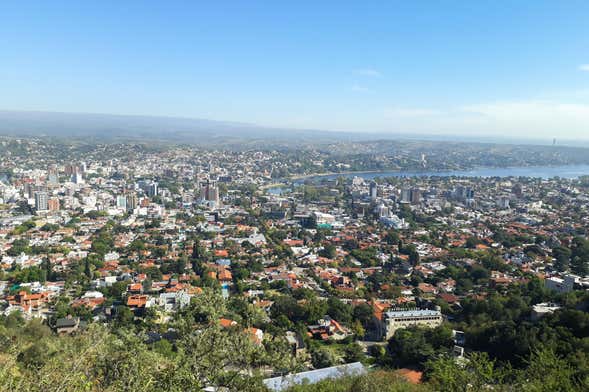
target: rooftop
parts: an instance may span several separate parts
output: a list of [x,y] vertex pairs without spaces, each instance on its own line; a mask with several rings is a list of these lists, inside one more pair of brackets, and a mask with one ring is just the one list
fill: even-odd
[[270,378],[263,381],[266,387],[272,391],[282,391],[287,389],[292,386],[307,383],[313,384],[326,379],[333,379],[345,376],[354,375],[361,375],[366,373],[367,371],[362,363],[358,362],[320,369],[298,373],[285,376]]
[[441,316],[441,312],[437,310],[412,309],[414,310],[393,310],[385,312],[385,315],[390,318],[395,317],[414,317],[437,316]]

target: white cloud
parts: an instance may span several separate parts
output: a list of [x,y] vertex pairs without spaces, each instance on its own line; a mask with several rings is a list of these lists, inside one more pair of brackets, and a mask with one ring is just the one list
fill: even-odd
[[373,77],[381,77],[382,75],[382,73],[374,69],[370,68],[365,68],[363,69],[359,69],[355,70],[355,73],[359,75]]
[[551,137],[576,138],[585,140],[589,139],[589,103],[574,103],[549,100],[522,100],[518,101],[502,101],[473,104],[437,109],[409,108],[396,108],[384,110],[384,120],[388,130],[400,130],[428,133],[441,133],[483,135],[495,135],[519,137]]
[[589,64],[583,64],[578,67],[580,71],[585,71],[589,72]]
[[368,92],[372,91],[368,88],[357,84],[354,84],[351,89],[352,91],[357,92]]

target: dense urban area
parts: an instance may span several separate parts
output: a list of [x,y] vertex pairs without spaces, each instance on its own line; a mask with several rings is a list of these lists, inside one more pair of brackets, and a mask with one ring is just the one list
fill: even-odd
[[[283,148],[216,149],[184,145],[65,142],[46,138],[0,138],[0,391],[316,391],[564,391],[589,390],[589,178],[474,177],[438,176],[434,172],[484,167],[581,164],[588,162],[589,149],[571,148],[420,142],[365,142]],[[420,176],[365,176],[355,171],[429,172]]]

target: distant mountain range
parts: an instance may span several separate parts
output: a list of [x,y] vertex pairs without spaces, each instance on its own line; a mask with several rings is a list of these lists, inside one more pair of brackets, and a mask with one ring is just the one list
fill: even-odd
[[362,135],[326,131],[271,128],[244,123],[187,118],[133,115],[96,114],[29,111],[0,111],[0,134],[8,136],[22,136],[93,139],[102,140],[148,140],[210,144],[223,141],[248,140],[318,140],[333,141],[334,137],[345,140],[351,138],[356,140],[361,139]]
[[[103,141],[152,141],[172,143],[193,143],[205,145],[223,145],[247,147],[262,144],[280,147],[282,145],[291,147],[295,144],[307,144],[366,141],[386,139],[391,140],[407,139],[416,140],[456,141],[481,143],[520,144],[551,144],[553,140],[512,139],[514,138],[454,135],[431,135],[402,133],[350,132],[266,127],[253,124],[203,119],[158,116],[75,113],[32,111],[20,111],[0,110],[0,135],[23,137],[43,137]],[[586,143],[559,141],[560,145],[588,146]]]

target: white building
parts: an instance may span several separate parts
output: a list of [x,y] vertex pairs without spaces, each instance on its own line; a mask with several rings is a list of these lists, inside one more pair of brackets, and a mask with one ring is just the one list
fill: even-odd
[[331,224],[335,223],[336,220],[334,215],[320,212],[318,211],[313,212],[313,213],[315,217],[317,225],[327,224]]
[[121,209],[126,210],[127,208],[127,199],[125,195],[118,195],[116,199],[116,207]]
[[532,312],[531,316],[532,320],[537,320],[543,317],[548,314],[552,313],[557,310],[561,308],[562,307],[558,305],[553,303],[541,303],[534,305],[532,308]]
[[119,253],[115,251],[111,251],[111,252],[105,254],[104,259],[105,262],[118,260],[120,258],[120,254]]
[[180,309],[186,306],[190,303],[190,295],[183,291],[177,291],[179,292],[161,293],[159,296],[158,301],[158,305],[163,307],[165,311],[171,311],[175,310]]
[[546,278],[545,283],[545,287],[551,290],[553,290],[559,293],[566,293],[572,291],[574,286],[575,279],[572,275],[567,275],[563,278],[553,277]]
[[389,227],[393,227],[393,228],[398,230],[407,229],[409,228],[409,224],[406,222],[404,218],[400,218],[396,215],[391,215],[393,216],[382,216],[378,219],[382,224]]
[[410,326],[417,325],[432,328],[440,325],[443,320],[441,312],[438,310],[426,310],[414,309],[412,310],[399,310],[389,311],[384,313],[383,321],[385,333],[385,338],[387,340],[393,336],[396,330],[406,328]]

